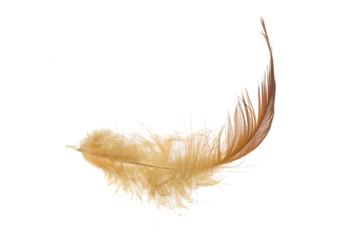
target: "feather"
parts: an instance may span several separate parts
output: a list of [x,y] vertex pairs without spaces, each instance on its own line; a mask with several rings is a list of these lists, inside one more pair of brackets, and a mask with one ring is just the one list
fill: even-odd
[[263,35],[270,53],[270,64],[258,89],[258,113],[256,114],[247,91],[239,96],[233,119],[229,115],[223,127],[215,134],[211,131],[207,130],[191,133],[187,136],[182,136],[177,133],[172,135],[162,136],[155,133],[150,127],[143,125],[146,136],[135,134],[130,137],[108,129],[95,130],[82,139],[79,146],[65,146],[83,153],[84,159],[94,166],[104,171],[109,184],[117,187],[116,193],[120,188],[142,200],[155,203],[156,207],[164,207],[172,209],[185,208],[193,201],[192,195],[193,191],[201,187],[210,186],[220,183],[223,177],[222,172],[230,163],[242,158],[257,148],[267,135],[270,129],[274,115],[274,108],[276,87],[272,51],[264,21],[261,17],[261,22],[263,29]]

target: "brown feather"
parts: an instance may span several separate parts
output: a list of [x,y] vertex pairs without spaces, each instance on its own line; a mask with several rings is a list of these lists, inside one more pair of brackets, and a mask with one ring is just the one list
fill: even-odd
[[[141,199],[153,202],[159,207],[163,206],[171,209],[178,208],[184,208],[193,201],[192,196],[193,191],[200,187],[215,185],[222,181],[222,175],[215,177],[214,173],[219,172],[230,163],[245,156],[257,148],[269,132],[274,115],[275,93],[276,89],[272,51],[263,19],[261,19],[263,30],[262,34],[265,38],[270,54],[270,66],[258,89],[259,106],[257,117],[247,91],[239,97],[233,120],[228,116],[225,126],[212,139],[210,130],[205,130],[190,134],[190,136],[181,136],[177,134],[164,137],[157,134],[148,127],[143,125],[148,137],[137,134],[129,137],[108,129],[95,130],[81,141],[79,147],[71,146],[66,147],[80,151],[88,162],[105,172],[108,182]],[[221,141],[224,135],[226,140]]]

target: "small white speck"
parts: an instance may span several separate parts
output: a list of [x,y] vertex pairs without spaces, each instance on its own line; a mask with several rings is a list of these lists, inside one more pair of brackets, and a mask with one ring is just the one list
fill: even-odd
[[256,32],[256,24],[248,24],[248,32]]
[[104,176],[96,176],[96,184],[104,184]]
[[200,96],[208,96],[209,94],[209,90],[206,88],[200,88]]
[[8,112],[8,120],[16,120],[16,112]]
[[192,80],[192,72],[184,72],[184,80]]
[[264,168],[264,160],[256,160],[256,168]]
[[244,88],[249,86],[249,81],[247,80],[240,80],[240,88]]
[[328,192],[328,200],[336,200],[336,192]]
[[32,112],[32,104],[24,104],[24,112]]
[[296,80],[296,88],[304,88],[304,80]]
[[40,168],[40,152],[33,152],[32,155],[32,168]]

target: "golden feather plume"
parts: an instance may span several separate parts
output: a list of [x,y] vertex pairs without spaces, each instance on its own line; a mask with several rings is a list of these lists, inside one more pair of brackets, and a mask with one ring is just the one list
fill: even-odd
[[108,129],[95,130],[82,139],[79,146],[66,146],[82,153],[85,159],[94,166],[104,171],[109,184],[113,184],[126,192],[136,196],[141,200],[153,202],[159,207],[163,206],[171,209],[178,208],[185,208],[187,203],[192,203],[192,191],[200,187],[219,184],[222,179],[214,176],[216,172],[220,172],[228,164],[245,156],[257,148],[269,132],[274,115],[274,106],[276,87],[272,51],[264,21],[261,17],[262,33],[266,41],[270,54],[270,65],[258,89],[258,97],[259,103],[257,116],[246,90],[239,98],[232,121],[229,115],[226,122],[213,139],[210,132],[205,130],[185,136],[177,134],[164,137],[156,134],[149,128],[144,126],[144,130],[147,132],[148,138],[135,133],[131,138]]

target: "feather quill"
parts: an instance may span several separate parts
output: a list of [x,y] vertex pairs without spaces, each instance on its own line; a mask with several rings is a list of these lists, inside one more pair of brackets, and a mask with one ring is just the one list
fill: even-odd
[[117,186],[116,193],[120,188],[143,201],[154,202],[157,207],[164,207],[172,209],[185,208],[193,201],[192,195],[193,191],[201,187],[216,185],[221,182],[223,176],[214,174],[221,172],[228,164],[245,156],[257,148],[267,135],[271,127],[274,115],[274,108],[276,87],[274,71],[273,55],[264,21],[261,17],[261,22],[263,29],[263,35],[270,53],[270,63],[261,83],[258,88],[258,113],[256,114],[247,91],[239,97],[232,120],[229,114],[223,127],[212,137],[212,132],[208,130],[201,131],[185,136],[178,134],[166,136],[160,136],[147,126],[143,125],[146,136],[135,134],[130,137],[108,129],[95,130],[82,139],[79,146],[67,146],[65,147],[79,151],[90,164],[104,171],[109,184]]

